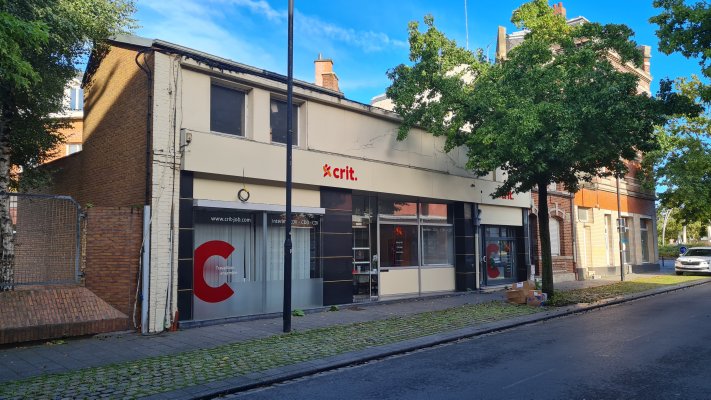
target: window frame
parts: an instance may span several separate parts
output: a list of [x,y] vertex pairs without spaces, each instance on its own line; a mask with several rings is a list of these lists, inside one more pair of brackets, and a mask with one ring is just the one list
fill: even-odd
[[[210,82],[210,93],[209,130],[211,133],[230,137],[246,138],[247,134],[246,130],[248,125],[247,117],[249,93],[251,88],[232,82],[223,80],[211,79]],[[242,102],[240,124],[240,134],[225,132],[213,129],[213,125],[212,121],[213,115],[213,109],[212,94],[213,87],[218,87],[241,94],[243,97]]]
[[[549,229],[551,249],[551,256],[561,256],[562,254],[561,228],[561,223],[557,218],[553,217],[549,217]],[[552,225],[551,221],[555,221],[557,228],[555,237],[556,241],[557,248],[557,252],[554,251],[554,239]]]
[[[292,105],[295,109],[295,122],[292,127],[294,130],[292,138],[293,139],[292,146],[295,147],[299,147],[300,143],[300,136],[301,131],[300,127],[301,123],[301,107],[305,102],[301,100],[294,99],[292,101]],[[270,143],[280,145],[286,146],[286,142],[273,141],[272,116],[271,108],[273,101],[283,103],[286,110],[287,102],[286,97],[272,94],[269,101],[270,129],[269,133],[270,139]],[[286,120],[286,113],[284,117]]]

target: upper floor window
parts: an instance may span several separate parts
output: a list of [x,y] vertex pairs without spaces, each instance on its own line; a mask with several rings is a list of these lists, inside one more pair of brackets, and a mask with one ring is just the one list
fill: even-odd
[[228,88],[220,85],[211,84],[210,107],[210,131],[229,134],[240,136],[244,136],[245,108],[245,94],[244,92]]
[[[287,144],[287,102],[275,99],[271,99],[270,107],[271,142]],[[292,139],[292,145],[297,146],[298,144],[298,105],[293,104],[293,117],[292,128],[293,132]]]
[[66,147],[66,155],[70,155],[80,151],[82,150],[82,144],[78,143],[80,144],[73,143],[75,144],[67,144]]
[[83,110],[83,90],[79,87],[71,87],[69,91],[69,110]]

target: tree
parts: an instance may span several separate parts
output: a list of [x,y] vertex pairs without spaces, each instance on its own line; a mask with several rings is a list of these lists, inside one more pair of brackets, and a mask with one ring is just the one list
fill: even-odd
[[[480,176],[499,168],[503,169],[508,176],[491,196],[498,197],[510,192],[527,192],[538,187],[540,216],[548,216],[547,189],[549,183],[562,182],[568,191],[577,192],[580,180],[589,181],[595,176],[625,176],[625,160],[635,159],[639,153],[656,149],[654,126],[664,123],[668,108],[681,103],[670,91],[670,85],[664,85],[658,99],[637,92],[637,76],[617,70],[609,60],[613,52],[624,62],[641,67],[642,55],[630,38],[634,33],[626,26],[589,23],[573,27],[567,25],[563,17],[555,15],[545,0],[532,0],[515,11],[511,20],[517,27],[529,30],[523,43],[511,50],[508,57],[491,66],[470,52],[459,47],[435,28],[433,18],[425,17],[426,32],[421,33],[416,22],[409,23],[410,66],[402,64],[387,72],[392,83],[387,91],[402,119],[398,137],[404,139],[411,128],[418,126],[435,135],[446,137],[446,151],[464,145],[468,155],[467,167]],[[553,296],[552,264],[548,218],[538,218],[542,255],[543,291]]]
[[[693,117],[679,115],[669,120],[666,125],[657,128],[658,139],[661,145],[659,149],[649,154],[645,161],[647,169],[653,170],[653,180],[665,190],[659,194],[661,207],[676,209],[675,217],[685,224],[703,221],[711,224],[711,113],[707,104],[704,113]],[[678,78],[675,83],[678,91],[690,98],[699,100],[705,87],[695,75],[691,79]]]
[[[692,5],[685,4],[684,0],[656,0],[652,3],[655,7],[664,9],[660,15],[650,18],[650,22],[657,24],[659,28],[656,33],[660,40],[659,45],[660,51],[668,55],[674,52],[679,52],[687,58],[693,57],[700,58],[701,73],[711,79],[711,4],[707,1],[699,1]],[[711,85],[702,85],[700,93],[705,102],[711,102]]]
[[[23,183],[37,176],[39,166],[57,144],[64,140],[57,130],[63,126],[63,121],[50,118],[50,114],[61,112],[64,87],[76,73],[75,65],[85,59],[90,51],[101,51],[106,48],[102,44],[110,35],[130,30],[135,26],[132,17],[135,8],[132,0],[0,0],[0,193],[7,193],[11,187],[19,187],[20,183],[10,172],[22,166]],[[0,197],[0,233],[2,237],[2,253],[0,257],[0,291],[11,290],[14,282],[12,265],[14,256],[12,226],[9,212],[8,195]]]

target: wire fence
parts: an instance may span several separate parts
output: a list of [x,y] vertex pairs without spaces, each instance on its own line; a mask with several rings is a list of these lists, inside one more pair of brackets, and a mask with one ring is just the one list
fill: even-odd
[[0,199],[9,210],[12,224],[14,254],[13,265],[14,275],[13,279],[16,286],[79,283],[81,266],[81,245],[83,213],[78,203],[69,196],[61,196],[9,193],[0,193]]

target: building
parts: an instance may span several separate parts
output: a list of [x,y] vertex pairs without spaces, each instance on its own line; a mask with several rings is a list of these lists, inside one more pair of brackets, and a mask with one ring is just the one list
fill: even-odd
[[[549,224],[554,275],[555,280],[586,279],[604,276],[620,276],[620,247],[624,254],[627,273],[660,269],[657,263],[655,197],[653,192],[643,189],[635,176],[639,171],[639,163],[635,161],[629,163],[630,171],[620,182],[620,196],[621,213],[626,229],[620,242],[617,228],[618,208],[616,179],[596,177],[591,184],[583,184],[583,189],[574,194],[567,192],[562,184],[551,184],[548,189]],[[618,70],[638,75],[638,92],[651,95],[650,85],[652,78],[650,72],[651,50],[649,46],[639,46],[644,56],[643,68],[638,68],[630,63],[622,64],[616,54],[609,54],[610,60]],[[532,243],[531,262],[536,267],[536,275],[540,274],[541,252],[537,239],[538,197],[535,189],[532,195],[530,222]],[[527,32],[520,30],[507,35],[504,27],[499,27],[497,39],[497,60],[506,57],[507,52],[522,42]],[[589,22],[586,18],[579,16],[566,20],[569,25],[574,26]],[[566,17],[566,9],[559,3],[553,6],[555,13]]]
[[65,88],[64,92],[63,105],[64,111],[60,113],[54,114],[51,117],[64,119],[68,121],[69,127],[63,129],[58,132],[64,136],[64,142],[51,152],[51,156],[45,161],[47,163],[75,153],[82,150],[83,134],[83,110],[84,94],[81,85],[83,74],[81,72],[71,80]]
[[[164,41],[124,36],[113,39],[105,56],[91,59],[84,78],[85,98],[84,142],[81,153],[55,163],[63,168],[50,191],[72,195],[82,204],[144,208],[143,253],[128,255],[141,260],[143,330],[157,332],[178,324],[189,326],[281,311],[285,199],[286,77]],[[406,141],[397,142],[398,116],[389,111],[348,100],[339,90],[332,61],[319,57],[315,62],[316,84],[296,81],[294,87],[295,133],[293,155],[293,308],[306,308],[468,290],[505,284],[529,278],[528,217],[531,200],[529,192],[493,199],[489,196],[497,186],[497,174],[477,178],[464,168],[465,152],[444,153],[441,139],[415,129]],[[116,275],[116,285],[124,285],[120,279],[136,279]]]

